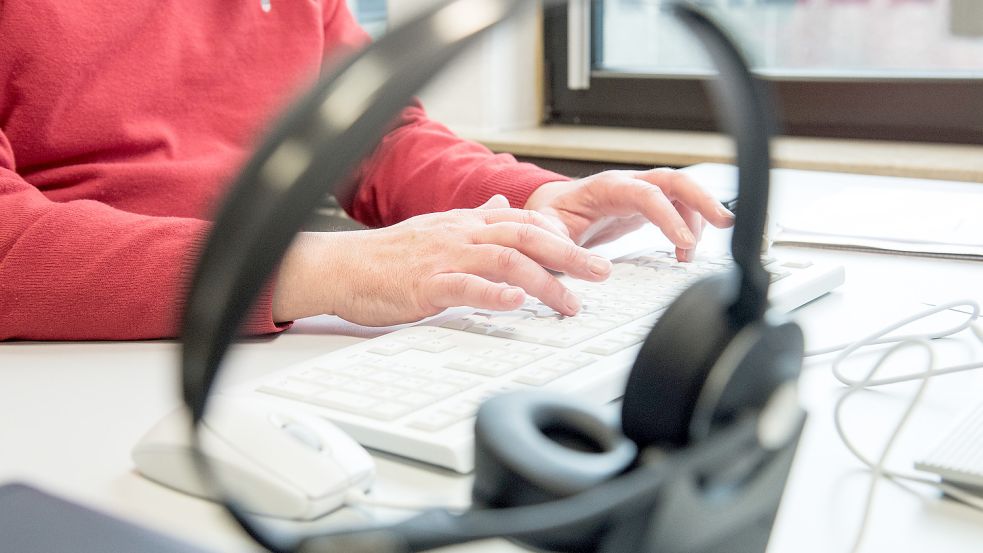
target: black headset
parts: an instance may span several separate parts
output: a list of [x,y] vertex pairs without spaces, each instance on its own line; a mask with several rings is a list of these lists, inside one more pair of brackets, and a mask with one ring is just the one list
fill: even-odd
[[[670,305],[645,341],[630,374],[619,420],[569,397],[538,392],[518,392],[489,399],[477,412],[473,508],[459,515],[435,509],[394,524],[347,529],[306,537],[277,535],[226,498],[226,507],[252,537],[273,552],[410,552],[490,537],[503,537],[540,550],[582,552],[764,552],[804,419],[795,390],[803,353],[802,330],[767,310],[768,277],[759,260],[769,191],[769,141],[774,125],[766,89],[750,72],[739,51],[715,23],[697,9],[681,2],[672,6],[676,14],[707,48],[721,75],[716,100],[736,140],[740,207],[731,244],[736,270],[696,282]],[[355,195],[350,173],[386,133],[399,112],[432,76],[471,42],[527,2],[522,0],[455,0],[442,3],[393,30],[318,82],[280,121],[234,182],[200,257],[185,308],[182,331],[183,394],[196,432],[222,359],[250,305],[318,201],[331,191],[345,204]],[[196,459],[206,481],[215,481],[203,454]]]

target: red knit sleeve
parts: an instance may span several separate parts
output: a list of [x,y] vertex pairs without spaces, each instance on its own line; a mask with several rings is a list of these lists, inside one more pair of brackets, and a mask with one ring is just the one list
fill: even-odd
[[[12,150],[4,134],[0,131],[0,242],[0,339],[63,340],[113,340],[176,337],[187,283],[194,266],[198,249],[208,230],[208,223],[197,219],[142,216],[119,210],[95,201],[82,200],[59,203],[49,201],[43,194],[16,174]],[[270,288],[261,296],[242,332],[250,334],[272,333],[280,329],[272,322],[272,292]]]
[[518,162],[509,154],[494,154],[482,145],[458,138],[444,126],[427,118],[422,106],[416,105],[403,111],[398,126],[387,135],[371,157],[363,165],[359,175],[358,190],[350,210],[355,218],[369,225],[389,225],[418,214],[479,206],[494,194],[505,194],[513,207],[523,207],[533,190],[545,183],[569,179],[531,164]]
[[[371,226],[389,225],[415,215],[451,209],[476,207],[495,194],[505,194],[513,207],[522,207],[533,190],[547,182],[569,179],[563,176],[527,163],[520,163],[508,154],[494,154],[482,145],[459,138],[443,125],[429,119],[420,103],[415,103],[403,111],[396,125],[369,159],[362,165],[357,177],[359,187],[352,206],[344,206],[357,219]],[[336,0],[333,9],[325,9],[325,42],[328,49],[347,52],[364,44],[368,38],[355,22],[344,0]]]

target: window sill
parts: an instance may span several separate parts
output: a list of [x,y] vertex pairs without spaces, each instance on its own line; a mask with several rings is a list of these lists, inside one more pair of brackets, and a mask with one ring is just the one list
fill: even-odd
[[[457,129],[459,136],[480,142],[495,152],[507,152],[520,156],[658,166],[685,166],[705,162],[729,163],[733,161],[733,149],[729,137],[715,133],[556,125],[521,130],[488,132]],[[983,182],[983,146],[798,137],[778,137],[773,144],[773,162],[776,167],[945,180]]]

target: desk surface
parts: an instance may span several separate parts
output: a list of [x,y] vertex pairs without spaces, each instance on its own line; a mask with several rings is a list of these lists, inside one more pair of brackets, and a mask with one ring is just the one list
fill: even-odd
[[[175,342],[162,341],[119,343],[9,343],[0,347],[0,482],[17,479],[223,552],[255,549],[217,506],[164,488],[135,474],[129,449],[150,426],[179,403]],[[832,420],[832,406],[843,389],[830,375],[828,359],[807,360],[800,394],[810,416],[786,490],[768,552],[772,553],[848,551],[858,524],[870,476],[837,439]],[[983,263],[823,250],[785,249],[783,253],[845,264],[848,280],[840,289],[792,313],[805,330],[809,349],[853,339],[923,307],[920,303],[967,297],[983,302]],[[904,487],[885,481],[879,485],[864,551],[921,552],[926,551],[977,552],[983,542],[983,514],[948,500],[923,487]],[[938,378],[930,384],[926,398],[893,451],[889,465],[903,470],[939,436],[939,430],[983,398],[983,371]],[[228,383],[252,377],[356,342],[362,338],[324,333],[324,325],[309,324],[271,339],[252,340],[238,346],[228,358]],[[469,477],[377,454],[379,478],[375,493],[387,498],[458,502],[468,497]],[[847,411],[851,433],[873,456],[880,448],[913,387],[900,385],[856,397]],[[778,197],[789,202],[822,193],[813,182],[818,175],[787,171],[780,173]],[[965,334],[937,345],[941,362],[948,364],[983,358],[983,348]],[[314,524],[330,525],[365,519],[366,514],[342,510]],[[518,549],[499,540],[454,549],[509,551]]]

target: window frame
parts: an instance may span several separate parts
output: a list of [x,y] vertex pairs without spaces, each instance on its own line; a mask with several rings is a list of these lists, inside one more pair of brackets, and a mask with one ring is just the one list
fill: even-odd
[[[761,78],[770,84],[781,124],[780,135],[975,144],[983,144],[983,79],[963,78],[796,78],[766,75]],[[564,124],[709,131],[720,131],[706,85],[711,76],[628,74],[590,70],[590,87],[585,90],[568,89],[568,8],[565,4],[544,7],[544,25],[545,119],[547,124]],[[590,12],[594,35],[600,30],[600,5],[594,2]],[[592,43],[590,55],[592,68],[600,57],[599,45]]]

